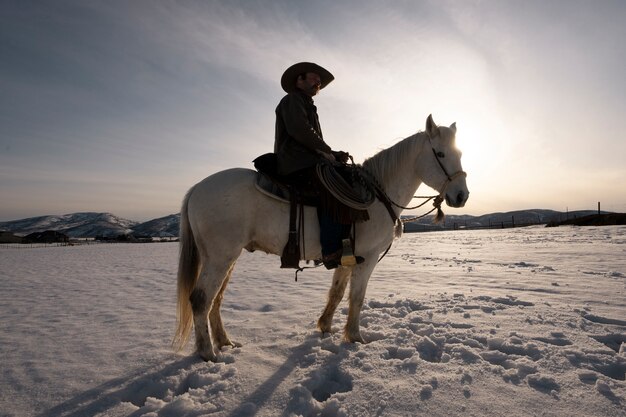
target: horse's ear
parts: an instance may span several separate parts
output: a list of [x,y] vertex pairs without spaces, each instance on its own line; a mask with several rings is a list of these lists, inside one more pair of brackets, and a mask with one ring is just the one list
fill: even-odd
[[450,124],[450,128],[455,135],[456,133],[456,122],[454,122],[451,126]]
[[438,128],[434,121],[432,117],[432,114],[430,114],[427,119],[426,122],[426,132],[428,136],[432,138],[438,135]]

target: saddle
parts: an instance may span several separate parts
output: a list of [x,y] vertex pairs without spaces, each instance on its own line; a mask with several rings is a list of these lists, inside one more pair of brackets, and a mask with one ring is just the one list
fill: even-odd
[[275,153],[267,153],[256,158],[253,162],[255,167],[258,172],[256,182],[256,188],[263,193],[273,198],[286,202],[290,202],[294,197],[299,204],[316,207],[319,205],[319,200],[320,194],[313,184],[298,184],[288,177],[278,174],[277,169],[277,158]]
[[[303,217],[303,206],[320,207],[331,214],[336,221],[343,224],[351,224],[368,220],[367,207],[372,204],[375,198],[374,191],[367,187],[362,179],[359,181],[351,180],[346,172],[340,173],[328,164],[319,164],[316,170],[318,178],[298,179],[282,176],[277,173],[277,156],[273,153],[267,153],[256,158],[253,162],[258,172],[256,186],[259,191],[272,197],[290,204],[289,237],[281,258],[281,268],[291,268],[300,269],[300,235],[303,231],[304,226]],[[300,228],[296,226],[298,208],[300,208]],[[352,249],[354,248],[354,238],[350,238]]]
[[256,158],[253,162],[255,167],[258,171],[256,185],[257,189],[265,194],[290,204],[289,229],[289,234],[288,241],[283,250],[281,257],[281,268],[291,268],[300,269],[299,263],[301,256],[299,230],[296,225],[297,213],[298,206],[300,209],[300,219],[303,224],[303,205],[318,207],[319,203],[319,191],[312,185],[308,187],[299,187],[287,177],[279,175],[277,171],[277,156],[273,153],[267,153]]

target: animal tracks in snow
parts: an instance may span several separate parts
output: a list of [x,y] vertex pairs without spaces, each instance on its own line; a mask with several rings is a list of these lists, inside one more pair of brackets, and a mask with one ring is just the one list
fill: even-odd
[[130,409],[134,408],[132,415],[136,416],[149,415],[172,415],[183,414],[187,416],[196,416],[219,412],[224,409],[223,396],[238,392],[237,368],[223,363],[208,364],[196,359],[193,363],[178,369],[175,373],[167,374],[168,373],[155,374],[146,378],[140,378],[132,382],[121,397],[121,404],[126,406]]
[[346,347],[328,346],[335,343],[330,338],[322,339],[319,346],[313,347],[306,364],[295,372],[301,379],[290,392],[291,397],[288,404],[286,415],[337,415],[341,406],[341,397],[353,390],[353,378],[347,366],[350,355]]
[[[395,318],[396,322],[390,326],[396,332],[387,338],[376,342],[386,345],[379,356],[403,371],[414,373],[426,362],[435,363],[457,363],[488,366],[490,371],[501,376],[504,381],[515,384],[525,383],[531,388],[554,395],[561,391],[561,384],[558,378],[543,373],[542,364],[558,356],[584,375],[586,379],[596,381],[604,376],[616,381],[624,381],[626,371],[626,334],[616,333],[600,335],[581,336],[574,326],[578,312],[571,311],[569,319],[572,335],[551,329],[555,320],[544,311],[536,314],[537,319],[522,320],[521,317],[533,317],[535,304],[512,297],[491,297],[487,296],[467,297],[460,294],[432,299],[428,305],[401,300],[393,302],[370,301],[363,309],[363,326],[367,332],[385,333],[384,329],[391,318]],[[522,322],[518,327],[524,331],[506,333],[500,330],[502,320],[516,320]],[[603,318],[593,321],[599,324],[622,325],[621,321]],[[488,328],[484,322],[491,322],[492,326],[488,333],[480,333],[477,328]],[[597,342],[592,350],[588,348],[592,340]],[[582,315],[587,320],[596,316]],[[593,370],[593,378],[586,370]],[[517,313],[519,309],[524,310],[522,314]]]
[[[387,298],[366,300],[361,317],[362,332],[367,345],[342,343],[340,329],[345,321],[346,307],[336,316],[335,333],[322,335],[301,330],[290,332],[287,340],[299,342],[279,370],[253,393],[241,393],[241,380],[245,348],[225,349],[221,354],[222,362],[215,364],[186,360],[178,370],[159,373],[135,380],[120,394],[121,406],[133,415],[238,416],[261,415],[267,396],[275,395],[283,400],[283,417],[300,416],[335,416],[384,415],[385,406],[399,389],[411,389],[416,409],[437,400],[443,393],[456,392],[460,400],[469,401],[481,395],[485,378],[528,390],[557,401],[568,394],[571,384],[576,384],[619,405],[626,402],[617,387],[626,379],[626,335],[615,320],[594,320],[590,309],[551,313],[545,306],[514,297],[470,296],[458,293],[425,297],[423,301],[405,298],[397,299],[391,294]],[[365,397],[365,392],[376,392],[366,403],[355,404],[350,397]],[[385,380],[407,380],[402,387],[386,386]],[[241,398],[239,403],[225,402],[226,398]],[[607,333],[607,325],[615,330]]]
[[323,269],[309,270],[295,283],[291,272],[278,270],[275,257],[245,252],[237,264],[223,304],[224,321],[231,337],[245,344],[240,348],[225,348],[220,354],[221,363],[205,363],[194,356],[191,342],[180,356],[168,350],[175,313],[173,302],[175,266],[178,248],[175,244],[151,245],[99,245],[21,250],[5,249],[0,253],[4,267],[2,338],[3,379],[0,384],[2,413],[13,416],[182,417],[403,416],[524,416],[533,415],[622,417],[626,408],[626,318],[623,313],[626,298],[625,228],[530,228],[495,231],[469,231],[405,234],[376,268],[368,289],[361,319],[362,335],[369,344],[346,344],[341,340],[347,309],[336,312],[332,334],[321,335],[313,330],[327,294],[330,277]]
[[[488,374],[514,386],[524,385],[541,395],[553,396],[556,400],[567,393],[572,373],[581,384],[614,401],[623,401],[612,390],[611,381],[623,381],[626,370],[626,355],[618,353],[626,339],[626,335],[618,334],[586,336],[573,328],[571,333],[554,330],[553,319],[544,310],[538,314],[534,303],[512,297],[495,297],[485,296],[467,297],[462,294],[434,296],[426,302],[404,299],[368,300],[363,308],[361,321],[363,336],[371,342],[363,346],[341,343],[339,334],[327,335],[316,342],[312,340],[311,352],[296,373],[300,376],[299,382],[290,392],[290,401],[285,415],[323,416],[328,415],[361,415],[355,411],[347,412],[343,404],[349,394],[362,389],[359,374],[381,373],[382,380],[387,373],[399,373],[415,380],[415,398],[427,402],[437,398],[437,390],[441,384],[456,385],[458,393],[466,399],[472,398],[475,376]],[[452,367],[457,369],[458,375],[453,378],[446,376],[425,378],[439,366],[443,375]],[[521,331],[503,331],[504,321],[516,320]],[[574,323],[579,315],[576,311],[570,311],[568,320]],[[382,384],[379,388],[381,396],[392,395]],[[368,406],[376,408],[384,407],[384,400]],[[569,365],[564,368],[550,366],[554,362]],[[529,321],[523,317],[537,315],[538,319]],[[376,415],[370,411],[364,415]]]

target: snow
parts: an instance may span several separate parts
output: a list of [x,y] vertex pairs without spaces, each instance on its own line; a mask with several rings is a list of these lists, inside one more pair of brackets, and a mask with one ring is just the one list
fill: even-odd
[[175,319],[175,276],[178,248],[176,243],[99,245],[24,249],[0,248],[0,353],[2,361],[0,384],[0,416],[325,416],[625,416],[626,410],[626,226],[577,228],[573,227],[441,232],[406,234],[397,241],[371,277],[361,321],[362,332],[368,344],[346,344],[340,339],[348,307],[345,299],[339,307],[331,335],[322,336],[314,327],[323,306],[332,274],[321,268],[300,273],[295,283],[292,271],[279,269],[279,258],[261,253],[242,253],[223,304],[223,319],[231,337],[244,346],[222,350],[219,363],[205,363],[193,355],[191,342],[180,355],[169,350]]

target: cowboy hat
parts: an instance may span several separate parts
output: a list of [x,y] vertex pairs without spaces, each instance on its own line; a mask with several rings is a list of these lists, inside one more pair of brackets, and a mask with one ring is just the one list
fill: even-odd
[[323,89],[327,85],[334,80],[334,76],[329,71],[314,63],[304,62],[300,62],[289,67],[283,74],[281,78],[281,85],[284,91],[288,93],[295,91],[297,78],[300,74],[309,73],[309,72],[318,74],[320,76],[321,84],[320,89]]

